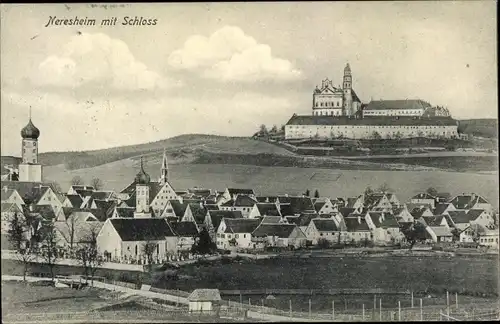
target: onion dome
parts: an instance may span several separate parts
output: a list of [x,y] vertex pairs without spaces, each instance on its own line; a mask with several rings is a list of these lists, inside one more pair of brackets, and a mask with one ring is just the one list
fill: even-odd
[[144,170],[143,165],[143,161],[141,156],[141,169],[135,178],[135,182],[138,184],[148,184],[150,181],[150,177]]
[[344,72],[351,72],[351,70],[349,64],[350,63],[347,63],[345,69],[344,67]]
[[40,131],[32,122],[30,117],[29,123],[21,130],[21,135],[23,139],[33,139],[37,140],[40,135]]

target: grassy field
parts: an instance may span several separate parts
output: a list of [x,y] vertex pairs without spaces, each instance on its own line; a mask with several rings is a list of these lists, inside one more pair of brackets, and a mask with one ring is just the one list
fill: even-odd
[[[177,190],[191,188],[195,186],[223,190],[227,187],[246,188],[254,188],[258,194],[302,194],[307,188],[313,192],[317,188],[322,196],[335,197],[355,196],[361,194],[367,186],[375,188],[385,183],[397,193],[399,199],[403,201],[415,194],[430,187],[434,187],[439,191],[454,194],[465,192],[476,192],[486,197],[494,206],[498,206],[498,179],[496,173],[489,174],[467,173],[439,171],[396,171],[342,170],[311,168],[263,167],[244,165],[216,164],[171,164],[169,168],[171,185]],[[132,182],[138,170],[138,160],[128,159],[91,168],[70,171],[59,165],[44,168],[44,174],[46,178],[58,182],[64,190],[68,189],[73,176],[81,176],[88,184],[93,177],[97,177],[103,180],[106,189],[121,190]],[[160,171],[160,163],[157,159],[152,161],[146,159],[146,170],[153,179],[158,179]]]

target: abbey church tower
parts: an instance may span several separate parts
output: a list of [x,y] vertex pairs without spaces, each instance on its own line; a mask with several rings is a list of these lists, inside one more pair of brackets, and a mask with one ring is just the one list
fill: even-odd
[[39,129],[32,123],[31,116],[31,108],[30,111],[30,115],[28,124],[21,130],[22,144],[22,161],[19,165],[19,181],[28,182],[42,182],[42,165],[38,161],[38,140],[40,133]]
[[353,106],[352,83],[352,77],[351,70],[348,62],[346,66],[344,69],[343,84],[344,106],[344,115],[349,116],[350,116],[354,115],[356,111]]

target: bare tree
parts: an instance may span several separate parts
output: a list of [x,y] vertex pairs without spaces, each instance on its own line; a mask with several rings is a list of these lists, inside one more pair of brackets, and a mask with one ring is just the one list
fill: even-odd
[[263,124],[261,125],[260,126],[260,132],[259,130],[260,135],[267,135],[268,133],[267,127]]
[[364,194],[365,196],[369,196],[373,194],[374,193],[370,186],[369,186],[365,189]]
[[75,227],[76,225],[76,217],[73,216],[75,215],[71,215],[66,221],[66,225],[68,228],[68,236],[70,247],[70,252],[71,254],[75,251],[73,250],[74,246],[75,233],[76,229]]
[[375,130],[372,134],[372,139],[379,140],[381,139],[381,135],[377,132]]
[[274,134],[278,132],[277,126],[275,125],[273,125],[270,131],[270,133],[273,133]]
[[62,193],[62,188],[58,182],[54,181],[52,181],[51,184],[51,186],[55,193]]
[[93,178],[91,181],[91,186],[92,186],[96,189],[94,190],[99,190],[103,188],[104,184],[102,180],[98,178]]
[[54,281],[54,270],[56,262],[58,259],[58,247],[57,242],[56,231],[53,222],[47,222],[43,225],[42,229],[41,238],[42,236],[40,249],[43,261],[43,263],[49,267],[52,281]]
[[388,184],[384,182],[383,184],[379,186],[378,191],[381,192],[385,192],[383,193],[390,191],[391,191],[391,189],[388,185]]
[[427,193],[432,196],[435,197],[438,195],[438,191],[434,188],[433,187],[429,187],[426,191],[426,193]]
[[11,219],[9,224],[8,235],[8,239],[12,246],[16,252],[16,256],[19,261],[23,263],[23,280],[26,281],[26,276],[28,265],[31,262],[36,258],[36,252],[37,244],[30,244],[31,225],[27,218],[23,216],[16,212]]
[[99,230],[97,226],[91,225],[86,235],[84,235],[79,243],[79,248],[76,253],[77,259],[84,269],[86,282],[88,282],[88,277],[90,274],[91,280],[91,286],[93,286],[94,276],[97,270],[102,264],[103,260],[99,254],[97,243],[97,238]]
[[84,183],[83,179],[79,176],[74,176],[71,181],[71,184],[74,185],[83,185]]

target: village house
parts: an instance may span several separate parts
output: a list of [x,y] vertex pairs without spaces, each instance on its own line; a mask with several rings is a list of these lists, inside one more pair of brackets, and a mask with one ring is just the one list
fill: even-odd
[[24,204],[24,202],[22,198],[19,194],[16,189],[9,189],[6,185],[1,191],[1,203],[13,203],[17,205],[21,209]]
[[70,194],[66,195],[62,203],[62,207],[65,208],[83,208],[82,206],[84,201],[80,195],[76,194]]
[[260,224],[260,220],[243,218],[239,219],[223,218],[217,230],[216,241],[218,249],[229,250],[251,249],[255,248],[255,244],[251,240],[251,234]]
[[486,246],[497,249],[499,248],[499,229],[498,227],[493,225],[487,226],[478,225],[478,231],[479,239],[478,241],[481,246]]
[[449,214],[449,212],[457,210],[453,204],[449,203],[437,203],[434,208],[433,213],[434,215],[438,215]]
[[131,207],[116,207],[113,212],[112,216],[109,218],[133,218],[134,216],[135,208]]
[[449,201],[457,210],[463,210],[467,211],[473,209],[484,210],[489,213],[492,213],[493,209],[490,203],[483,197],[477,194],[473,193],[467,194],[464,193],[456,196]]
[[478,241],[479,235],[479,231],[478,226],[480,225],[475,224],[467,226],[464,230],[459,230],[458,237],[459,235],[459,239],[458,239],[460,243],[472,243]]
[[189,302],[188,306],[189,312],[197,312],[201,313],[214,311],[220,307],[221,297],[218,289],[195,289],[188,297],[188,302]]
[[220,205],[220,210],[240,211],[244,218],[249,218],[249,216],[257,202],[252,196],[237,194],[234,199],[232,199]]
[[177,254],[178,238],[165,219],[157,218],[114,218],[105,221],[97,237],[97,243],[99,254],[104,256],[107,261],[111,260],[121,262],[134,262],[147,260],[146,251],[146,244],[154,244],[153,259],[161,262],[166,259],[169,255]]
[[188,203],[185,211],[184,215],[181,220],[183,222],[194,222],[199,232],[204,227],[205,217],[207,213],[207,209],[204,206],[202,202],[197,202],[199,203]]
[[405,236],[401,233],[399,224],[393,214],[381,212],[368,212],[365,217],[365,220],[372,233],[372,240],[374,244],[386,245],[387,244],[396,244],[402,242]]
[[387,196],[385,193],[373,193],[368,195],[364,195],[364,207],[369,210],[374,210],[387,212],[391,211],[393,206],[392,205]]
[[270,203],[277,204],[277,196],[257,196],[256,199],[259,203]]
[[399,207],[401,206],[401,202],[400,201],[394,193],[387,193],[387,192],[385,193],[387,198],[391,204],[393,208],[395,207]]
[[311,198],[307,197],[293,196],[279,196],[277,199],[280,212],[282,216],[297,216],[303,213],[313,213],[317,214],[315,209]]
[[325,198],[325,199],[315,201],[314,203],[314,207],[317,213],[321,215],[322,214],[330,214],[338,211],[337,205],[333,203],[332,202],[329,198]]
[[306,241],[306,236],[299,228],[299,227],[293,224],[278,224],[262,223],[253,231],[251,240],[254,245],[255,243],[255,248],[260,249],[267,247],[279,247],[283,248],[288,247],[295,249],[305,245]]
[[434,216],[434,214],[430,208],[430,206],[422,205],[423,206],[416,207],[410,210],[410,213],[413,219],[416,220],[420,219],[422,217],[429,217]]
[[220,203],[221,204],[223,204],[231,200],[235,200],[238,195],[242,196],[246,196],[251,198],[255,201],[256,197],[255,193],[253,189],[233,188],[226,188],[224,192],[221,194]]
[[453,242],[453,235],[449,227],[443,226],[427,226],[426,229],[427,231],[430,235],[434,243],[449,243]]
[[494,220],[492,216],[488,213],[483,210],[469,210],[468,212],[464,210],[459,210],[453,211],[448,212],[449,217],[453,222],[453,226],[459,230],[463,230],[471,224],[478,224],[484,226],[489,226],[494,224]]
[[368,225],[365,219],[360,216],[356,217],[348,217],[343,219],[346,225],[347,229],[346,235],[341,238],[342,243],[353,244],[366,243],[370,241],[372,234]]
[[195,240],[198,235],[198,229],[195,223],[191,221],[183,221],[179,222],[175,222],[169,223],[174,233],[178,236],[178,240],[177,247],[178,251],[190,251],[195,242]]
[[7,234],[11,227],[12,220],[13,220],[16,213],[21,219],[25,219],[24,218],[23,210],[19,207],[19,205],[15,203],[6,203],[2,202],[1,205],[1,233],[3,234]]
[[96,189],[92,186],[78,185],[71,185],[67,193],[67,195],[79,195],[78,191],[87,190],[92,192]]
[[399,207],[395,207],[392,209],[392,213],[398,222],[413,222],[414,220],[413,216],[412,216],[407,207],[406,204],[403,204],[403,205]]
[[417,205],[422,204],[429,205],[431,209],[435,208],[437,198],[425,192],[421,192],[414,196],[409,199],[409,203]]
[[316,218],[311,220],[305,231],[306,239],[312,243],[312,245],[317,245],[320,239],[324,239],[332,243],[336,243],[340,241],[340,237],[341,233],[337,227],[333,219],[326,219]]
[[281,218],[281,214],[278,207],[276,203],[256,203],[249,213],[248,218],[255,218],[267,216],[280,216]]
[[364,195],[359,195],[361,196],[347,198],[346,204],[345,204],[344,208],[348,208],[358,210],[360,210],[364,208]]
[[188,203],[183,201],[177,200],[169,200],[166,204],[166,205],[160,217],[163,218],[171,217],[175,217],[179,219],[180,220],[184,217],[188,204]]
[[212,210],[208,210],[205,219],[205,227],[209,233],[212,241],[216,243],[216,236],[218,228],[223,218],[238,219],[243,218],[242,212],[238,211],[234,211]]

